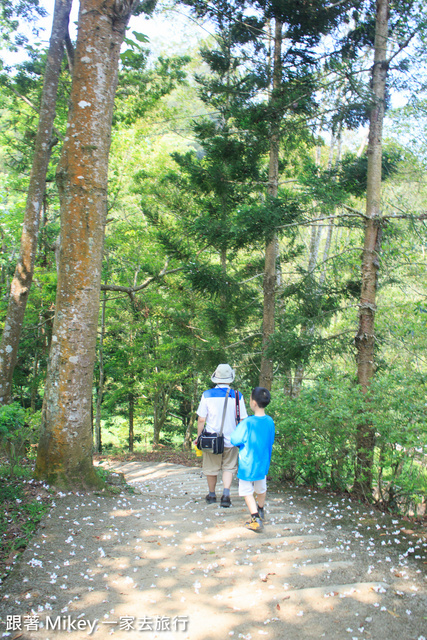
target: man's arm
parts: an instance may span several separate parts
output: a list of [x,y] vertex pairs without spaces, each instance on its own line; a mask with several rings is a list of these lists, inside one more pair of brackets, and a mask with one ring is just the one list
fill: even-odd
[[245,418],[249,417],[248,416],[247,411],[244,400],[243,395],[242,395],[240,399],[240,415],[241,421]]
[[198,438],[202,432],[206,421],[206,418],[201,418],[203,417],[198,416],[197,427],[197,435],[195,441],[194,439],[194,444],[196,444]]
[[199,436],[202,432],[205,425],[206,420],[207,419],[199,416],[198,415],[197,428],[197,436]]

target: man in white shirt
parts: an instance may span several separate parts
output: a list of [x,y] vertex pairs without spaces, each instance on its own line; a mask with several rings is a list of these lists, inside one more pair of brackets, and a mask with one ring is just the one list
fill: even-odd
[[[230,388],[227,404],[223,430],[224,440],[224,452],[220,454],[213,454],[209,451],[203,450],[203,471],[207,478],[209,492],[206,498],[206,503],[211,504],[216,502],[216,495],[215,491],[218,473],[222,472],[223,492],[220,503],[222,507],[231,507],[230,488],[233,476],[237,469],[238,455],[238,449],[231,444],[230,438],[237,425],[236,408],[239,403],[240,419],[247,418],[247,412],[242,394],[238,392],[238,403],[236,399],[236,392]],[[216,384],[215,388],[208,390],[203,393],[197,412],[198,416],[198,436],[202,433],[204,426],[210,432],[220,433],[224,404],[227,392],[235,377],[235,371],[227,364],[220,364],[210,379]]]

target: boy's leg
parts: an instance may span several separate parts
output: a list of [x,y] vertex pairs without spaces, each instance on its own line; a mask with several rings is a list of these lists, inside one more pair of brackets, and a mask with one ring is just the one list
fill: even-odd
[[264,527],[259,515],[257,506],[256,501],[254,495],[254,483],[247,481],[239,479],[239,495],[245,498],[246,504],[251,515],[251,520],[245,523],[245,527],[253,531],[257,532],[261,532]]
[[266,494],[267,490],[266,477],[262,478],[264,479],[254,482],[254,488],[257,498],[257,509],[261,519],[264,521],[265,519],[264,504],[265,506]]
[[266,495],[266,492],[265,492],[261,494],[257,494],[257,509],[259,516],[262,521],[265,521],[265,514],[264,507]]
[[265,504],[266,496],[266,492],[259,494],[257,494],[257,503],[259,507],[263,508]]
[[254,495],[250,495],[246,495],[245,497],[245,501],[248,508],[250,514],[253,515],[258,514],[258,509]]

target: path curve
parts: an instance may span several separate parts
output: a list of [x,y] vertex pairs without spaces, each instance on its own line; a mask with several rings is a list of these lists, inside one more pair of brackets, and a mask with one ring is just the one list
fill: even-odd
[[0,614],[0,637],[45,640],[92,637],[102,640],[112,637],[125,640],[215,640],[229,638],[252,640],[263,637],[272,640],[369,640],[427,640],[426,541],[396,529],[392,521],[351,501],[310,491],[305,495],[292,491],[268,495],[265,531],[257,534],[245,529],[246,507],[237,494],[237,482],[231,486],[232,507],[227,509],[205,504],[206,482],[199,468],[165,463],[128,462],[113,465],[135,489],[135,494],[123,493],[115,498],[97,494],[57,494],[55,506],[1,589]]

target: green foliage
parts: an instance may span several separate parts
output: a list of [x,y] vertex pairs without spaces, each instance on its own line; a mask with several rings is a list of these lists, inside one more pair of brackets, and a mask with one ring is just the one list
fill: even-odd
[[334,357],[353,352],[353,332],[346,328],[331,335],[330,325],[344,307],[356,300],[360,292],[360,285],[341,272],[335,276],[332,274],[320,282],[318,277],[300,267],[296,269],[299,279],[295,278],[294,282],[283,287],[281,294],[281,308],[278,314],[277,327],[270,341],[268,352],[274,359],[280,372],[284,373],[292,367],[307,366],[316,362],[325,364]]
[[425,401],[427,388],[427,381],[424,376],[406,371],[392,370],[391,371],[378,373],[372,385],[370,402],[376,407],[372,412],[372,422],[376,431],[376,458],[378,500],[385,508],[398,512],[415,512],[427,494],[427,406]]
[[373,424],[376,434],[374,467],[373,471],[376,502],[385,510],[414,514],[425,498],[427,490],[427,432],[426,383],[424,377],[418,374],[400,371],[381,372],[376,377],[370,389],[368,398],[364,397],[356,383],[348,377],[340,374],[338,370],[323,370],[321,376],[309,387],[304,387],[298,398],[274,397],[269,410],[276,423],[276,435],[271,472],[275,478],[313,486],[318,486],[347,491],[351,490],[354,478],[355,452],[355,440],[358,423],[368,418]]
[[9,474],[13,477],[15,467],[24,456],[26,452],[26,449],[33,440],[34,436],[34,429],[28,423],[28,414],[19,403],[13,403],[9,405],[4,405],[0,407],[0,445],[2,450],[7,457],[9,465]]
[[[228,361],[237,369],[241,385],[257,385],[261,339],[264,244],[277,234],[281,279],[277,289],[276,332],[270,344],[277,379],[285,383],[289,369],[302,369],[305,379],[299,399],[275,398],[273,405],[278,428],[274,470],[283,479],[346,490],[353,484],[355,427],[368,410],[376,429],[375,471],[377,498],[388,508],[414,509],[425,487],[425,466],[417,442],[423,441],[422,384],[427,344],[425,292],[425,228],[415,220],[426,208],[425,172],[426,104],[421,98],[401,110],[400,120],[389,125],[389,136],[399,138],[384,145],[382,212],[386,215],[407,214],[413,219],[390,221],[383,230],[376,321],[377,386],[373,384],[370,405],[365,404],[351,378],[337,375],[339,370],[354,371],[353,339],[357,322],[363,218],[350,210],[364,211],[367,159],[354,152],[360,141],[349,131],[367,122],[373,98],[363,69],[374,34],[374,5],[359,3],[354,15],[318,0],[308,3],[285,1],[248,5],[242,1],[209,3],[189,0],[197,16],[208,16],[217,26],[215,37],[206,41],[199,56],[151,58],[146,35],[129,32],[121,59],[110,159],[109,194],[103,282],[128,289],[107,292],[103,349],[104,379],[102,421],[104,445],[118,452],[127,446],[132,414],[136,449],[149,446],[155,434],[161,443],[180,443],[191,425],[198,396],[218,362]],[[1,76],[0,115],[0,314],[4,318],[11,276],[15,268],[47,52],[28,47],[28,61]],[[27,307],[14,383],[14,395],[24,407],[40,410],[52,328],[56,282],[55,246],[59,233],[59,209],[54,177],[61,145],[57,143],[52,152],[34,281]],[[280,90],[271,92],[271,53],[266,50],[268,20],[278,16],[284,23],[283,71]],[[273,199],[267,195],[270,137],[280,123],[279,196]],[[71,78],[64,58],[55,128],[65,136]],[[15,21],[18,13],[41,6],[36,0],[0,1],[0,16]],[[309,267],[310,221],[323,226],[316,267]],[[405,42],[406,36],[395,15],[405,15],[412,2],[392,6],[393,42]],[[337,52],[322,56],[324,33]],[[330,249],[325,250],[328,220],[333,220]],[[16,22],[2,30],[12,45]],[[139,4],[142,11],[154,8],[152,0]],[[343,160],[335,161],[342,136]],[[99,371],[96,367],[94,396],[96,400]],[[414,153],[401,154],[402,142]],[[325,140],[333,134],[330,154]],[[14,476],[22,472],[14,462]],[[336,376],[328,370],[333,360]],[[421,371],[417,383],[412,372]],[[320,145],[314,161],[314,145]]]
[[[340,166],[339,181],[345,191],[351,194],[359,197],[364,195],[366,191],[367,181],[367,164],[368,160],[366,155],[358,157],[353,154],[347,153],[343,158]],[[402,150],[395,148],[384,148],[382,155],[382,179],[385,180],[396,174],[399,164],[402,160]]]
[[355,435],[358,420],[357,416],[363,404],[363,399],[356,385],[330,371],[321,376],[312,387],[303,389],[299,397],[294,399],[285,396],[274,399],[268,409],[276,423],[276,435],[271,470],[275,478],[313,486],[328,487],[341,490],[349,490],[353,479],[353,464],[355,449]]
[[[40,0],[0,0],[0,45],[12,51],[17,51],[19,46],[23,45],[27,42],[27,38],[18,32],[19,20],[22,19],[33,23],[39,17],[43,17],[47,15],[46,11],[41,5]],[[33,25],[33,34],[37,34],[37,30]]]
[[150,61],[150,50],[140,45],[148,42],[148,38],[140,33],[133,31],[134,40],[126,37],[125,42],[129,47],[121,55],[121,66],[115,103],[114,124],[123,123],[128,125],[143,117],[165,96],[169,94],[176,86],[185,82],[186,76],[185,67],[191,59],[187,56],[160,57],[153,62]]
[[[267,197],[264,202],[252,204],[244,204],[238,208],[231,230],[233,245],[237,248],[244,246],[245,244],[262,245],[270,241],[274,234],[284,235],[286,225],[294,225],[300,220],[305,209],[305,199],[294,192],[281,189],[278,198]],[[288,237],[292,237],[295,231],[291,229],[285,232]]]

